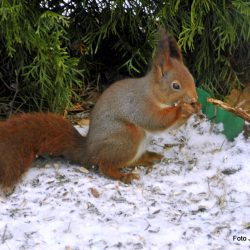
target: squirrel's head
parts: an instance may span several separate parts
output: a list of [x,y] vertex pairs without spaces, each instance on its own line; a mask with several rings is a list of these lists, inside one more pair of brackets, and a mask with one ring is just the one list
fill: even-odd
[[173,106],[180,102],[191,103],[196,103],[198,98],[193,77],[185,65],[184,65],[181,52],[174,38],[168,35],[165,30],[161,29],[160,32],[160,38],[158,42],[153,60],[152,67],[153,87],[156,98],[159,104]]

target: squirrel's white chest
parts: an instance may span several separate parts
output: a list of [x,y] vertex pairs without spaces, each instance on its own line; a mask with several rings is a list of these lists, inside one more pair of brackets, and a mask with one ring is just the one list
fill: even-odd
[[146,130],[145,132],[145,136],[141,142],[139,143],[136,154],[133,159],[132,159],[130,163],[132,163],[139,159],[147,150],[148,147],[151,139],[151,135]]

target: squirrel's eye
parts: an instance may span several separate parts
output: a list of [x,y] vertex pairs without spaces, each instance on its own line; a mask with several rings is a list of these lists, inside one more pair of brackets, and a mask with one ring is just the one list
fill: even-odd
[[171,83],[171,86],[172,90],[177,91],[179,91],[181,88],[181,84],[179,82],[175,82],[175,81]]

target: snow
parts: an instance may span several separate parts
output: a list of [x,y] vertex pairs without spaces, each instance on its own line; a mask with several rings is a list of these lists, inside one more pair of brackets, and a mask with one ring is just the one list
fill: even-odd
[[[33,249],[73,250],[92,249],[150,249],[154,250],[163,249],[179,250],[188,249],[228,249],[250,249],[250,140],[245,140],[241,134],[231,143],[220,132],[222,126],[215,126],[211,132],[212,125],[207,121],[200,121],[192,116],[187,125],[178,130],[162,134],[155,138],[150,146],[152,150],[163,153],[165,157],[161,163],[156,164],[150,173],[144,168],[138,168],[141,178],[129,185],[100,176],[96,171],[88,171],[81,166],[70,165],[64,161],[55,162],[51,160],[46,165],[39,162],[27,173],[12,195],[8,197],[0,197],[0,250]],[[86,128],[82,128],[82,133],[86,132]]]

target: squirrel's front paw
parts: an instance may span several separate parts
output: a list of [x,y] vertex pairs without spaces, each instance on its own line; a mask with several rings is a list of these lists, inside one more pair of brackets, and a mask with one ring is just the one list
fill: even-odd
[[188,118],[195,113],[195,109],[194,105],[186,103],[182,103],[181,108],[181,118]]
[[193,103],[190,103],[192,104],[186,103],[182,103],[181,106],[181,117],[184,118],[188,118],[192,115],[199,112],[201,107],[201,104],[197,102]]
[[200,113],[201,109],[201,103],[197,102],[195,102],[191,104],[195,111],[195,113]]

